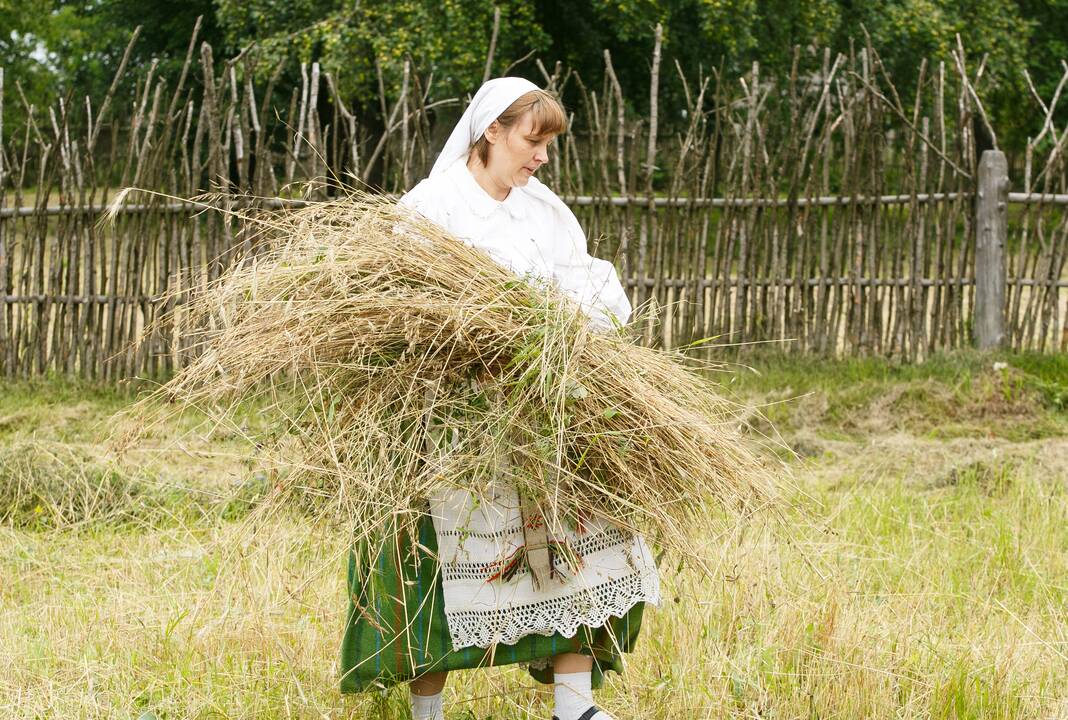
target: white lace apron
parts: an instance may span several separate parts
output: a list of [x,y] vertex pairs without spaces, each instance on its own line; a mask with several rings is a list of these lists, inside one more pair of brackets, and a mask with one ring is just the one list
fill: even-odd
[[512,644],[527,634],[574,636],[580,626],[601,627],[610,616],[621,617],[639,601],[660,605],[659,578],[655,561],[643,537],[621,530],[605,520],[589,519],[574,528],[564,528],[562,537],[549,533],[549,542],[566,542],[580,560],[575,567],[558,553],[552,562],[552,577],[537,588],[529,568],[515,559],[521,556],[525,540],[522,509],[516,488],[499,478],[487,477],[481,498],[465,490],[442,490],[430,497],[430,508],[436,535],[443,588],[444,608],[454,649],[470,646],[487,647],[495,643]]

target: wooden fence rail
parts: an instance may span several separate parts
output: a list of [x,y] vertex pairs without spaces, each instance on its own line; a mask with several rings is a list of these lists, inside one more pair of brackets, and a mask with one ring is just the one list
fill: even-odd
[[[698,353],[749,352],[756,343],[776,342],[793,351],[823,354],[878,354],[918,361],[940,350],[969,346],[1068,351],[1066,129],[1053,128],[1054,100],[1039,106],[1046,121],[1021,158],[985,151],[975,129],[988,124],[973,96],[982,80],[959,47],[953,65],[921,63],[910,104],[903,105],[873,47],[844,56],[796,52],[795,73],[771,78],[756,64],[740,79],[721,72],[687,80],[686,126],[668,134],[658,124],[658,63],[654,62],[645,117],[629,111],[607,52],[601,87],[589,86],[573,72],[536,64],[545,88],[570,100],[571,122],[546,168],[546,181],[574,208],[596,254],[614,261],[640,314],[634,330],[641,342],[679,348],[711,336],[735,349],[696,347]],[[3,135],[3,74],[0,70],[0,372],[9,376],[59,373],[106,379],[172,372],[198,353],[181,313],[182,298],[218,277],[238,257],[253,250],[244,227],[192,203],[132,196],[110,226],[96,223],[118,187],[137,186],[188,199],[209,188],[237,206],[251,201],[273,208],[337,197],[341,177],[371,183],[376,191],[397,195],[425,175],[434,158],[436,125],[448,126],[463,104],[460,98],[435,98],[417,69],[405,61],[394,86],[382,84],[387,130],[372,136],[319,65],[301,66],[300,84],[283,96],[274,77],[261,86],[249,55],[221,63],[192,39],[187,68],[199,57],[204,90],[171,87],[148,72],[137,80],[139,101],[122,117],[107,102],[51,108],[16,134]],[[142,344],[134,342],[162,312],[174,319]],[[293,183],[314,179],[294,200]]]

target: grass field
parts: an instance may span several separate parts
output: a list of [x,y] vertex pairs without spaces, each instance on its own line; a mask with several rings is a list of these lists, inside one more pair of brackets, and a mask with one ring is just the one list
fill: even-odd
[[[753,433],[781,436],[799,455],[788,459],[797,484],[784,529],[753,524],[739,538],[694,540],[723,569],[719,577],[700,578],[669,556],[662,563],[665,603],[647,611],[639,644],[623,676],[612,676],[598,700],[620,720],[696,718],[1055,718],[1068,719],[1068,356],[988,356],[957,353],[913,368],[875,360],[832,362],[763,357],[719,378],[735,397],[762,409],[748,421]],[[337,692],[336,664],[344,615],[344,537],[296,512],[260,529],[253,540],[235,546],[231,538],[266,483],[237,433],[206,438],[196,416],[154,431],[133,448],[137,466],[108,467],[100,443],[130,399],[110,390],[50,380],[0,385],[0,718],[407,718],[407,690],[346,697]],[[458,719],[550,718],[552,694],[516,666],[454,674],[446,691],[446,716]],[[270,421],[249,407],[246,422],[254,427]]]

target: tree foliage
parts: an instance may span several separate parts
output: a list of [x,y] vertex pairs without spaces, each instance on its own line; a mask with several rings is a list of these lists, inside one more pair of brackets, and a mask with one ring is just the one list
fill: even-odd
[[[906,101],[914,91],[920,58],[947,62],[947,70],[954,70],[951,54],[961,36],[972,77],[983,55],[987,56],[979,91],[1005,146],[1019,146],[1041,124],[1036,112],[1021,112],[1029,92],[1022,72],[1027,69],[1044,100],[1051,97],[1068,59],[1068,0],[876,0],[860,3],[849,0],[381,0],[196,0],[162,4],[153,0],[0,0],[0,58],[11,92],[17,79],[31,102],[41,105],[58,91],[101,97],[135,26],[144,28],[132,56],[135,66],[159,59],[158,73],[176,78],[198,16],[203,17],[199,38],[212,44],[217,59],[251,48],[257,71],[265,76],[286,61],[318,61],[366,118],[381,114],[380,85],[388,97],[396,94],[405,58],[424,76],[432,72],[432,95],[438,98],[470,94],[480,82],[490,41],[495,5],[502,14],[492,73],[510,72],[541,80],[532,57],[542,58],[550,67],[558,59],[595,87],[603,75],[603,49],[609,49],[627,98],[647,98],[653,27],[663,24],[662,108],[681,108],[682,87],[675,73],[676,62],[689,79],[717,68],[728,82],[760,62],[765,78],[791,70],[796,46],[807,60],[816,64],[825,46],[839,52],[856,51],[869,37]],[[299,64],[289,62],[281,85],[299,83]],[[683,121],[679,113],[663,113],[665,128]],[[640,114],[648,109],[639,103],[631,110]],[[9,100],[7,115],[20,111]]]
[[262,72],[287,59],[319,62],[324,70],[333,74],[344,93],[371,109],[379,102],[378,73],[382,73],[384,86],[392,89],[400,84],[404,59],[410,58],[413,69],[433,73],[432,81],[435,95],[448,97],[472,92],[481,81],[492,32],[495,3],[500,9],[501,17],[495,55],[500,58],[515,58],[545,49],[549,36],[535,21],[531,3],[509,0],[494,3],[490,0],[336,0],[328,3],[314,0],[217,0],[217,16],[229,48],[236,49],[256,43],[259,49],[259,65]]

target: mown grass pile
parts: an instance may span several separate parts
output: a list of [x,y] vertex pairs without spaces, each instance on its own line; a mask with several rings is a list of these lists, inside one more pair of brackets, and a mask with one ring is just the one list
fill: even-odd
[[39,528],[66,527],[91,520],[95,522],[120,520],[134,503],[142,500],[139,486],[133,479],[118,468],[96,462],[80,449],[66,444],[33,440],[22,440],[0,450],[0,523],[9,523],[16,527]]
[[481,495],[490,476],[503,477],[536,503],[553,531],[577,516],[605,518],[650,535],[662,546],[689,554],[691,538],[719,520],[738,517],[773,504],[777,472],[760,461],[740,434],[734,409],[683,356],[632,344],[622,327],[610,332],[592,331],[580,306],[547,282],[516,276],[487,256],[390,201],[355,194],[334,202],[240,218],[256,235],[255,250],[185,306],[186,319],[199,328],[200,357],[136,407],[138,411],[173,403],[207,409],[225,423],[227,401],[269,397],[279,421],[270,436],[258,439],[265,459],[288,470],[272,500],[283,503],[296,491],[320,497],[324,508],[348,521],[354,541],[370,536],[393,515],[414,520],[436,489],[461,488]]
[[252,473],[227,487],[212,487],[189,482],[188,478],[174,479],[141,462],[116,462],[99,457],[84,446],[46,438],[24,437],[0,444],[0,523],[28,531],[76,531],[101,527],[125,529],[188,525],[205,521],[240,519],[255,509],[269,490],[268,476],[262,472]]

